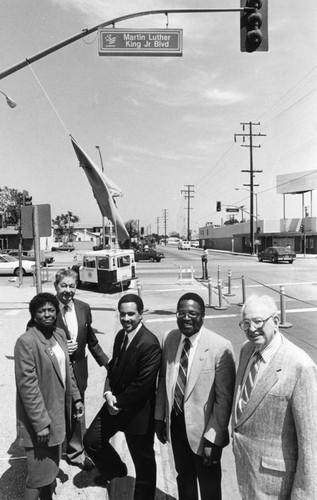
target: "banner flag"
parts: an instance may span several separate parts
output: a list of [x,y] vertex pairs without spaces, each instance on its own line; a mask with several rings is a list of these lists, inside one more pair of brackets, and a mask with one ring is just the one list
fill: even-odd
[[118,241],[123,242],[129,238],[128,233],[123,222],[113,199],[114,196],[122,196],[122,191],[111,181],[103,173],[94,163],[71,136],[71,141],[79,162],[79,166],[83,168],[85,172],[102,215],[110,220],[114,226]]

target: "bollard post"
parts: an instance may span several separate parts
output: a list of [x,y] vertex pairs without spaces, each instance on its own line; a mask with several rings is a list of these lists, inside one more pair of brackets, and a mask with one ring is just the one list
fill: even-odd
[[218,279],[218,300],[219,304],[218,306],[214,306],[214,309],[220,310],[224,310],[228,308],[228,306],[224,305],[223,304],[222,287],[222,280],[220,279]]
[[285,300],[285,288],[282,284],[280,287],[280,302],[281,320],[279,326],[279,327],[284,328],[288,328],[292,327],[292,324],[287,322],[286,319]]
[[210,277],[208,280],[208,307],[212,307],[212,280]]
[[142,297],[142,287],[140,282],[138,280],[137,282],[137,289],[138,295],[141,299]]
[[228,296],[233,296],[236,294],[232,293],[231,285],[232,287],[232,281],[231,283],[232,275],[231,270],[228,270],[228,292],[225,294],[223,295]]
[[245,279],[244,275],[241,276],[242,292],[242,302],[237,305],[243,306],[245,302],[246,298],[246,292],[245,283]]

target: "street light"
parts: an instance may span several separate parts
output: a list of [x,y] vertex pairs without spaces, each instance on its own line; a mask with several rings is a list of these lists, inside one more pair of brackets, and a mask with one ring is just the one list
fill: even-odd
[[[258,200],[257,195],[258,197],[257,193],[253,192],[254,197],[255,195],[256,205],[256,215],[255,213],[256,222],[257,224],[258,216]],[[236,186],[235,190],[245,190],[251,194],[251,191],[249,189],[241,187],[242,188],[237,188]]]
[[0,89],[0,93],[4,95],[7,103],[10,108],[15,108],[17,105],[18,104],[2,91]]

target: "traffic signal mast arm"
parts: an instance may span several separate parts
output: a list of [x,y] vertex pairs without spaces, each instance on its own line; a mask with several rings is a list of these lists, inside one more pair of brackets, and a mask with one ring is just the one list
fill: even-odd
[[238,12],[242,14],[246,12],[254,13],[254,7],[245,6],[235,9],[166,9],[143,11],[118,17],[104,22],[90,28],[85,28],[81,30],[81,32],[58,43],[34,55],[29,57],[6,69],[0,73],[0,80],[12,74],[36,61],[41,59],[54,52],[72,43],[85,37],[101,28],[111,26],[115,27],[115,24],[132,18],[143,17],[151,15],[157,15],[162,14],[167,16],[169,14],[217,13],[228,12]]

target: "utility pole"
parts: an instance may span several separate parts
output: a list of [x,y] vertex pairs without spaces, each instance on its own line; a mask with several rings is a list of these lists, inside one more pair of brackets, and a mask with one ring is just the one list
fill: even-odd
[[159,232],[160,218],[159,216],[156,217],[157,230],[157,234],[159,237]]
[[[248,147],[250,150],[250,170],[242,170],[242,172],[246,172],[250,173],[250,184],[248,184],[250,187],[250,251],[252,255],[254,252],[254,179],[255,173],[261,173],[263,170],[254,170],[253,163],[253,148],[260,148],[262,145],[253,145],[253,137],[259,137],[266,136],[266,134],[257,133],[253,133],[252,126],[260,126],[260,123],[244,122],[239,124],[242,125],[243,133],[239,134],[234,134],[234,139],[236,143],[236,137],[241,136],[244,143],[247,136],[249,139],[249,144],[242,144],[241,147]],[[245,127],[249,128],[249,132],[245,132]]]
[[163,217],[164,229],[165,245],[166,245],[167,234],[166,234],[167,218],[167,209],[163,209]]
[[190,211],[191,207],[190,206],[190,202],[191,198],[194,198],[193,194],[195,191],[191,189],[192,187],[193,189],[194,185],[185,185],[186,188],[187,186],[187,190],[181,190],[181,194],[184,194],[185,199],[187,199],[187,240],[190,241]]
[[[101,243],[102,245],[102,249],[105,249],[105,240],[106,242],[105,233],[105,219],[103,215],[102,216],[102,239]],[[100,146],[96,145],[95,147],[98,151],[99,154],[102,171],[103,174],[104,172],[104,167],[103,160],[100,148]],[[110,232],[110,238],[109,245],[110,243],[110,248],[112,248],[112,229]]]

